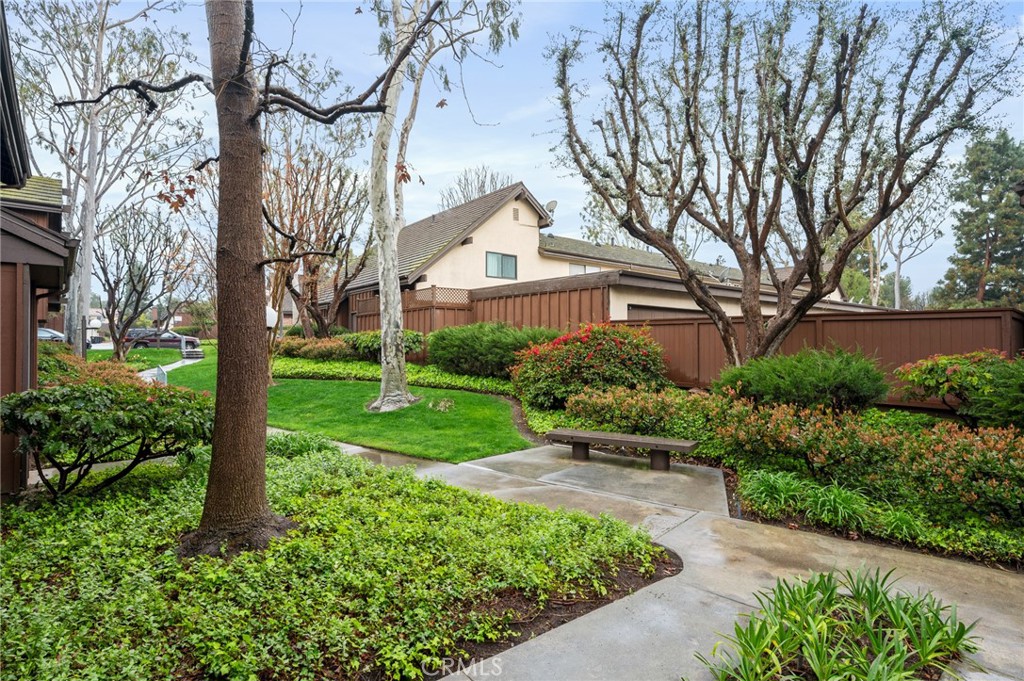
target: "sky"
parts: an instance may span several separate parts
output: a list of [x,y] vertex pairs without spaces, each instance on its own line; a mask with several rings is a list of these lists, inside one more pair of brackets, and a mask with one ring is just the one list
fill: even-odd
[[[520,37],[488,61],[471,58],[464,63],[460,88],[446,93],[435,82],[426,82],[408,154],[414,180],[406,186],[406,216],[409,223],[437,211],[439,194],[463,169],[483,164],[524,182],[541,203],[557,200],[554,225],[547,232],[569,236],[580,236],[580,214],[587,197],[584,183],[577,174],[555,164],[551,149],[559,141],[553,67],[543,54],[555,36],[579,27],[601,32],[605,6],[600,2],[529,2],[523,2]],[[343,72],[343,81],[360,90],[381,72],[384,64],[376,49],[379,32],[375,18],[363,2],[273,2],[256,0],[256,32],[266,49],[282,55],[292,47],[328,59]],[[942,278],[955,247],[949,228],[944,236],[929,252],[905,266],[904,271],[912,279],[915,292],[929,289]],[[202,69],[208,68],[208,44],[203,4],[192,0],[175,16],[154,15],[155,22],[173,21],[178,29],[188,32]],[[1018,97],[999,108],[1000,119],[1016,139],[1024,139],[1024,99]],[[210,135],[215,128],[212,97],[195,87],[196,101]],[[1008,29],[1024,28],[1024,4],[1004,5]],[[594,81],[599,73],[600,61],[594,54],[582,67],[582,74]],[[723,251],[707,246],[696,254],[697,259],[712,261]],[[125,12],[141,5],[133,0],[122,3]],[[962,144],[950,150],[952,161],[963,152]],[[442,109],[434,105],[443,97],[449,104]]]

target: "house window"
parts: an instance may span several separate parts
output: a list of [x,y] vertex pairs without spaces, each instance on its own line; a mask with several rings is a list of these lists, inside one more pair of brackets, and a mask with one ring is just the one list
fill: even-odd
[[517,256],[491,252],[486,252],[486,277],[510,279],[515,280],[517,277]]
[[570,270],[573,275],[594,273],[601,271],[601,267],[593,265],[572,264],[570,266]]

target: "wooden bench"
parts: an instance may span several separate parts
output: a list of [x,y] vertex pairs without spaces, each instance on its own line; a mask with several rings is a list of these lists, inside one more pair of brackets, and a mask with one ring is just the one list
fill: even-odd
[[674,451],[684,453],[693,451],[698,443],[694,441],[616,433],[562,429],[555,429],[548,432],[545,436],[548,441],[554,442],[569,443],[572,447],[572,460],[588,460],[590,445],[600,445],[650,449],[650,470],[666,471],[670,470],[669,459],[669,452]]

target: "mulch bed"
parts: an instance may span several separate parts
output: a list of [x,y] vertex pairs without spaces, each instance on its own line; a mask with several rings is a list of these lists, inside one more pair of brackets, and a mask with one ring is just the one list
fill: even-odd
[[469,656],[452,663],[449,669],[437,671],[436,677],[441,677],[449,673],[467,669],[477,662],[490,658],[566,623],[668,577],[678,574],[683,568],[682,559],[674,552],[666,548],[666,558],[656,564],[655,574],[648,577],[641,576],[631,567],[620,569],[617,574],[605,574],[609,592],[604,597],[593,595],[588,598],[559,600],[551,598],[543,610],[535,610],[532,602],[521,594],[514,592],[484,606],[486,610],[499,613],[512,611],[520,614],[521,619],[513,621],[510,626],[514,636],[505,641],[482,643],[470,643],[463,645]]

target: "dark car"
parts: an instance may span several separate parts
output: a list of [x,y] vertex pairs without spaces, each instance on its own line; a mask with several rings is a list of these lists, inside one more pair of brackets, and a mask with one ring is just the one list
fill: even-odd
[[[68,342],[66,337],[63,333],[47,328],[41,327],[37,327],[37,340],[42,341],[66,343]],[[87,340],[86,344],[87,349],[91,348],[92,342]]]
[[171,331],[160,332],[156,331],[149,331],[145,334],[140,334],[133,337],[130,330],[128,338],[132,343],[132,348],[182,348],[182,340],[184,340],[184,349],[194,349],[198,348],[200,344],[197,338],[189,336],[183,336]]

